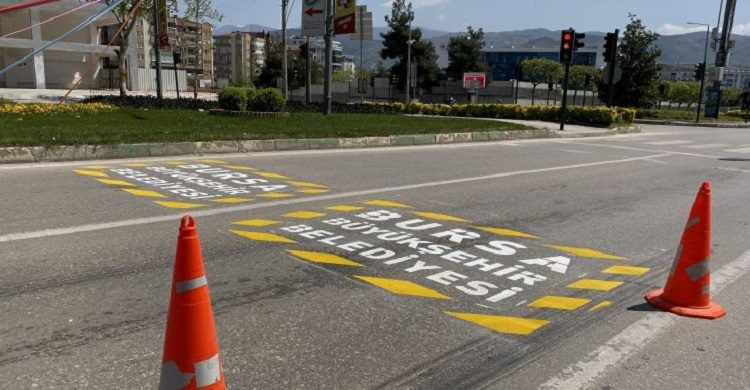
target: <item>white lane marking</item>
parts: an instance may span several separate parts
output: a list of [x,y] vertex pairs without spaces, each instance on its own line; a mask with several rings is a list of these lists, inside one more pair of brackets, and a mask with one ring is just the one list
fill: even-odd
[[[670,154],[656,154],[645,156],[628,158],[545,168],[506,172],[474,177],[422,183],[349,192],[311,197],[274,201],[263,203],[234,206],[196,211],[191,214],[195,217],[211,216],[281,206],[371,195],[455,184],[495,179],[514,176],[558,171],[596,166],[618,164],[642,161],[646,159],[665,157]],[[0,242],[4,242],[63,235],[125,227],[173,221],[181,219],[184,214],[172,214],[163,216],[133,219],[103,223],[82,225],[71,227],[21,233],[13,233],[0,236]]]
[[724,150],[725,152],[740,153],[744,154],[745,153],[750,153],[750,148],[740,148],[738,149],[734,149]]
[[678,140],[667,140],[669,141],[665,141],[649,142],[644,144],[658,146],[674,145],[678,145],[689,144],[693,143],[692,141]]
[[[661,312],[653,312],[648,314],[642,319],[630,326],[590,353],[582,360],[564,369],[559,375],[552,378],[540,386],[541,389],[581,389],[590,387],[610,370],[641,350],[661,333],[665,331],[672,325],[679,321],[691,321],[669,313]],[[737,259],[725,265],[711,275],[712,284],[711,293],[716,294],[742,277],[750,270],[750,251],[747,251]]]
[[634,147],[614,145],[596,143],[594,142],[566,141],[568,140],[556,140],[555,142],[559,143],[577,145],[595,146],[600,147],[620,149],[625,150],[660,153],[671,155],[676,155],[714,159],[724,158],[725,156],[710,155],[694,153],[683,152],[672,150],[665,150]]
[[685,148],[694,149],[716,149],[729,146],[728,144],[722,144],[714,143],[712,144],[710,143],[708,144],[689,145],[685,146]]
[[644,159],[644,161],[652,163],[663,164],[668,164],[667,162],[659,160],[653,159]]
[[588,154],[592,153],[591,151],[587,151],[571,149],[559,149],[559,151],[570,153],[583,154]]
[[746,173],[750,173],[750,170],[746,170],[737,168],[729,167],[716,167],[716,169],[726,171],[737,172]]

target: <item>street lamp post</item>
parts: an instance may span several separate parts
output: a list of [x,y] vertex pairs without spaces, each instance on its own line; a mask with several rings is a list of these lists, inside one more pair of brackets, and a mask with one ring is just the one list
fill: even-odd
[[701,107],[703,103],[704,90],[707,70],[707,52],[709,44],[710,34],[710,30],[711,26],[709,24],[692,22],[688,22],[687,24],[692,25],[706,26],[706,38],[704,51],[703,66],[703,71],[701,77],[700,83],[699,98],[696,116],[696,123],[700,122]]
[[410,102],[411,76],[411,49],[414,42],[412,38],[412,33],[411,22],[410,20],[409,27],[409,38],[407,42],[408,49],[407,50],[407,69],[406,92],[406,104],[409,104]]

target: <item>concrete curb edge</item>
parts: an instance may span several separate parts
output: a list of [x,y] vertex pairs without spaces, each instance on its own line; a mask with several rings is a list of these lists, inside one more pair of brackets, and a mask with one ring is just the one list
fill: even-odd
[[161,143],[109,145],[49,146],[21,147],[0,147],[0,164],[46,162],[75,161],[153,157],[164,157],[194,155],[305,150],[343,149],[384,147],[502,141],[551,138],[571,138],[605,136],[640,132],[640,127],[632,126],[588,133],[565,134],[564,132],[543,129],[433,134],[401,135],[377,137],[261,140]]

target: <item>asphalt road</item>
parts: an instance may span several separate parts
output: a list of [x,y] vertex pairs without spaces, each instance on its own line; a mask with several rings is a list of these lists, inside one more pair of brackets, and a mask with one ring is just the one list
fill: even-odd
[[[6,166],[0,167],[0,388],[155,388],[158,380],[179,217],[187,212],[197,217],[227,383],[233,388],[425,388],[539,388],[750,388],[750,342],[745,328],[750,314],[748,295],[750,196],[750,135],[746,130],[645,126],[642,134],[601,138],[332,151],[301,152]],[[643,293],[663,284],[697,190],[704,179],[712,182],[715,297],[730,314],[716,321],[689,320],[654,311],[643,303]]]

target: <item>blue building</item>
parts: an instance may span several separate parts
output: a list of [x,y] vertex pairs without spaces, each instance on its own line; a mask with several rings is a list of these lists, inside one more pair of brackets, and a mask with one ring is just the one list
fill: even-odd
[[[526,59],[544,58],[559,62],[559,48],[506,48],[504,49],[491,49],[484,52],[484,61],[490,68],[493,74],[493,79],[500,81],[507,81],[515,78],[515,73],[518,66]],[[603,67],[603,58],[598,48],[585,48],[575,54],[574,61],[574,65],[586,65],[599,67]]]

